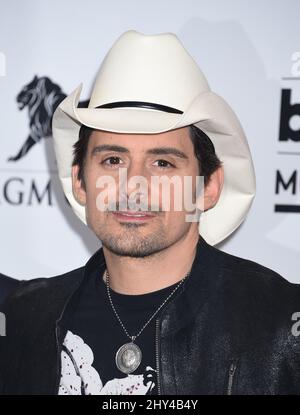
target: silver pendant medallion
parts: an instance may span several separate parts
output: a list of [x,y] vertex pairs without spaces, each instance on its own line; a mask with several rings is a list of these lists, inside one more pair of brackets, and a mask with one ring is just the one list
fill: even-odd
[[142,358],[142,354],[140,349],[135,343],[131,342],[125,344],[119,348],[116,354],[116,359],[115,357],[117,367],[121,372],[126,373],[126,374],[131,373],[137,369],[141,362]]

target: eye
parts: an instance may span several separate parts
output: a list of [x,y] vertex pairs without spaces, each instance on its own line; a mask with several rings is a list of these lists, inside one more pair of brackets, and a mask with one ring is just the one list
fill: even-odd
[[160,160],[156,160],[155,164],[157,162],[158,162],[162,165],[156,166],[163,169],[170,167],[176,167],[173,164],[165,160],[161,159]]
[[[122,160],[118,157],[116,156],[112,156],[107,158],[102,161],[101,162],[102,165],[106,165],[111,166],[121,164],[118,162]],[[107,161],[112,161],[112,163],[107,163]]]

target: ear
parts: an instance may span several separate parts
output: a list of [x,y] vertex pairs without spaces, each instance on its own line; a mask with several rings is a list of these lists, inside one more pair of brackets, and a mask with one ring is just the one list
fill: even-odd
[[82,181],[78,179],[78,173],[79,167],[79,165],[72,166],[72,189],[75,200],[80,204],[84,206],[86,203],[86,192],[83,187],[82,185]]
[[210,209],[214,207],[217,203],[219,199],[221,192],[223,188],[224,180],[224,169],[221,165],[211,176],[209,181],[204,189],[204,197],[201,195],[198,199],[197,206],[201,211],[205,211]]

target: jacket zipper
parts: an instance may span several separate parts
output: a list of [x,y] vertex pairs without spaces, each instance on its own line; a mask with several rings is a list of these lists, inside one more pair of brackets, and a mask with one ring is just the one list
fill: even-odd
[[229,373],[227,389],[227,395],[231,395],[232,394],[232,390],[234,378],[235,372],[236,374],[237,364],[237,360],[233,362],[232,362],[229,369]]
[[160,320],[156,319],[156,363],[157,381],[157,385],[158,395],[161,395],[160,382],[159,362],[159,321]]
[[57,322],[56,325],[56,329],[55,331],[56,335],[56,339],[57,357],[57,362],[58,370],[56,376],[55,390],[53,394],[58,395],[59,387],[61,372],[61,354],[59,342],[59,335],[60,329],[57,325]]

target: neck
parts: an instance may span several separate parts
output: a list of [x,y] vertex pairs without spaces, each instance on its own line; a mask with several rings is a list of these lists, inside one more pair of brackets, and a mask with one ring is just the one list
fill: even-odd
[[139,258],[123,257],[115,254],[103,246],[103,251],[109,275],[109,284],[111,289],[121,294],[136,295],[145,294],[165,288],[180,281],[191,269],[196,253],[199,234],[189,235],[179,240],[167,248],[157,253],[144,258]]

